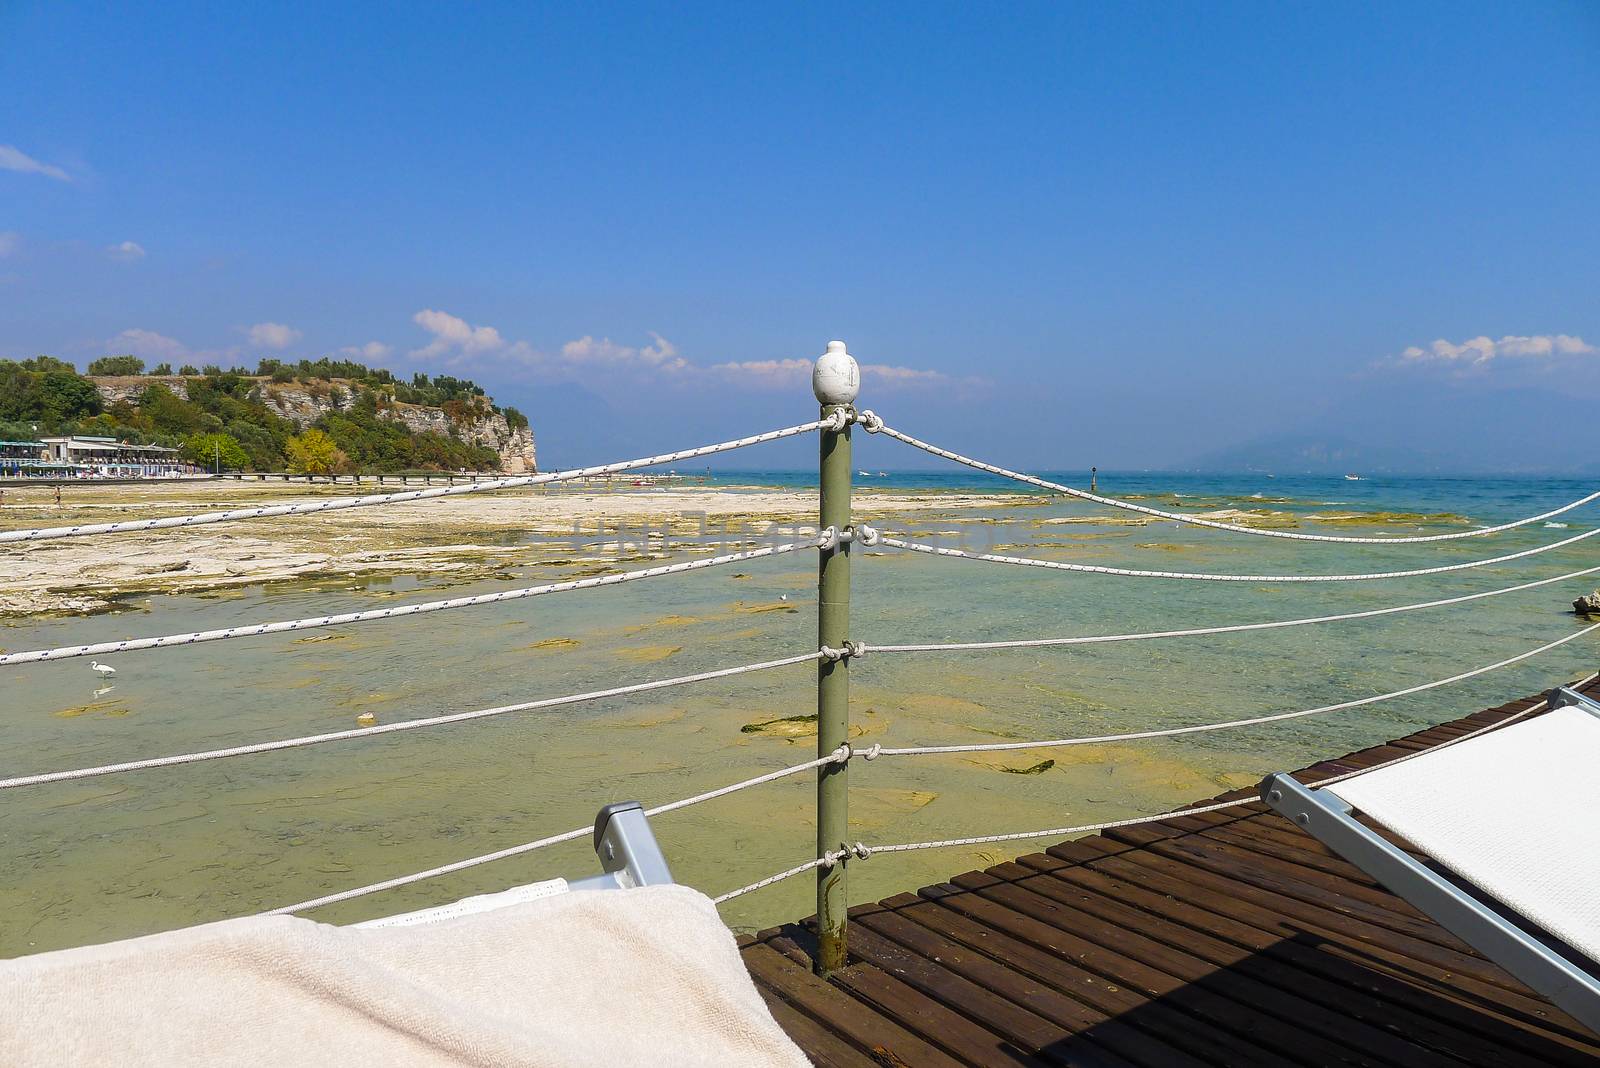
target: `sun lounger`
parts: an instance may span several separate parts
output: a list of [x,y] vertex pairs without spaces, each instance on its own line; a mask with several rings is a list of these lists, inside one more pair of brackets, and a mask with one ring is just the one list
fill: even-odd
[[[1285,773],[1270,775],[1261,784],[1261,796],[1273,808],[1593,1030],[1600,1032],[1600,705],[1564,687],[1550,694],[1551,712],[1320,788],[1309,788]],[[1357,819],[1357,813],[1415,848],[1422,860]]]
[[604,874],[572,880],[554,880],[345,928],[290,916],[261,916],[0,962],[0,1064],[15,1068],[69,1064],[133,1066],[384,1065],[393,1068],[436,1068],[447,1065],[609,1068],[617,1064],[804,1067],[807,1061],[770,1016],[712,902],[693,889],[675,885],[641,809],[632,803],[602,810],[593,838]]

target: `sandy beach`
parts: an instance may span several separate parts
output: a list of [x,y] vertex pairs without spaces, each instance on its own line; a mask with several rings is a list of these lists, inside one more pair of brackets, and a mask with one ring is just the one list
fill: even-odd
[[[814,492],[662,486],[556,486],[482,493],[312,515],[120,534],[111,552],[104,539],[81,538],[6,545],[0,556],[0,616],[100,612],[127,595],[186,592],[292,579],[412,574],[472,581],[513,566],[542,565],[600,574],[622,562],[662,557],[663,538],[682,539],[673,552],[710,552],[719,547],[814,530],[817,502]],[[59,509],[51,487],[6,485],[0,529],[109,522],[374,493],[374,486],[297,485],[219,481],[65,487]],[[1016,495],[882,492],[857,492],[870,514],[922,514],[972,510],[1020,502]]]

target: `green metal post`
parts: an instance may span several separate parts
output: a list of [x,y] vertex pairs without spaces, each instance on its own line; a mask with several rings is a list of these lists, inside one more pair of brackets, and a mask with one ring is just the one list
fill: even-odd
[[[824,429],[820,436],[820,529],[848,530],[851,524],[851,429],[847,422],[840,430]],[[841,650],[849,637],[850,543],[841,541],[836,548],[819,550],[818,611],[818,645]],[[842,862],[817,869],[818,974],[826,975],[846,965],[847,892],[846,865]],[[828,756],[849,740],[849,658],[819,660],[817,697],[818,757]],[[848,764],[828,764],[818,769],[817,858],[841,849],[848,839]],[[859,370],[842,343],[835,341],[817,364],[812,383],[825,419],[842,410],[850,413],[859,382]]]

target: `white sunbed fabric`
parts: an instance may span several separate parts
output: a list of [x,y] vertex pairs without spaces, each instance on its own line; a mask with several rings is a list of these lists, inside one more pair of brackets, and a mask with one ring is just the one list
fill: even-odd
[[172,1066],[314,1066],[612,1068],[619,1065],[774,1066],[804,1068],[807,1061],[774,1021],[744,968],[732,937],[707,897],[683,886],[653,886],[634,889],[562,893],[421,924],[356,929],[285,916],[234,920],[126,941],[0,961],[0,1063],[12,1068],[65,1065]]
[[1385,828],[1409,840],[1437,862],[1596,961],[1600,961],[1600,716],[1580,708],[1565,707],[1498,731],[1325,787]]

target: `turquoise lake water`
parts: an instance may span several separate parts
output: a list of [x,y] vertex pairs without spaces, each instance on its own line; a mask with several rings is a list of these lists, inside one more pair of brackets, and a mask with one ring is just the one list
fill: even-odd
[[[814,668],[805,665],[651,694],[262,756],[10,791],[0,796],[1,956],[30,952],[250,913],[583,826],[602,803],[631,798],[656,804],[812,757],[815,739],[779,725],[750,733],[741,727],[814,713]],[[326,642],[284,635],[122,655],[108,692],[81,659],[2,669],[6,775],[58,769],[347,728],[366,710],[387,722],[679,675],[813,648],[815,554],[798,554],[622,586],[336,629]],[[1261,633],[976,654],[871,655],[853,666],[852,716],[863,741],[902,746],[1051,738],[1239,718],[1387,692],[1504,658],[1578,630],[1569,602],[1599,584],[1595,576],[1464,605],[1368,620]],[[1158,811],[1569,680],[1596,667],[1596,642],[1587,637],[1498,673],[1381,705],[1241,731],[1031,752],[883,759],[851,769],[853,835],[873,844],[1054,827]],[[1060,573],[882,551],[856,552],[852,633],[869,643],[966,641],[1197,627],[1354,611],[1489,589],[1600,564],[1600,538],[1536,557],[1444,575],[1366,583],[1199,583]],[[1298,574],[1405,569],[1500,555],[1581,533],[1600,518],[1594,506],[1514,532],[1436,544],[1367,547],[1291,542],[1157,522],[1134,525],[1102,506],[1022,495],[990,507],[873,517],[875,491],[999,491],[1002,482],[940,471],[858,477],[857,515],[906,537],[1063,561],[1168,570]],[[1253,510],[1300,531],[1357,535],[1447,532],[1537,513],[1590,492],[1589,484],[1565,479],[1346,479],[1101,473],[1100,491],[1186,512]],[[332,579],[141,599],[105,616],[10,621],[0,643],[14,650],[287,618],[527,585],[562,573],[534,563],[467,585],[419,577],[371,582]],[[657,818],[656,829],[678,879],[716,894],[805,860],[813,849],[813,782],[802,776]],[[595,867],[584,841],[319,911],[317,918],[343,923]],[[1009,844],[879,856],[851,867],[851,899],[867,901],[1035,847]],[[763,926],[811,912],[812,882],[806,876],[730,903],[724,914],[734,926]],[[717,472],[712,485],[809,487],[814,473]]]

